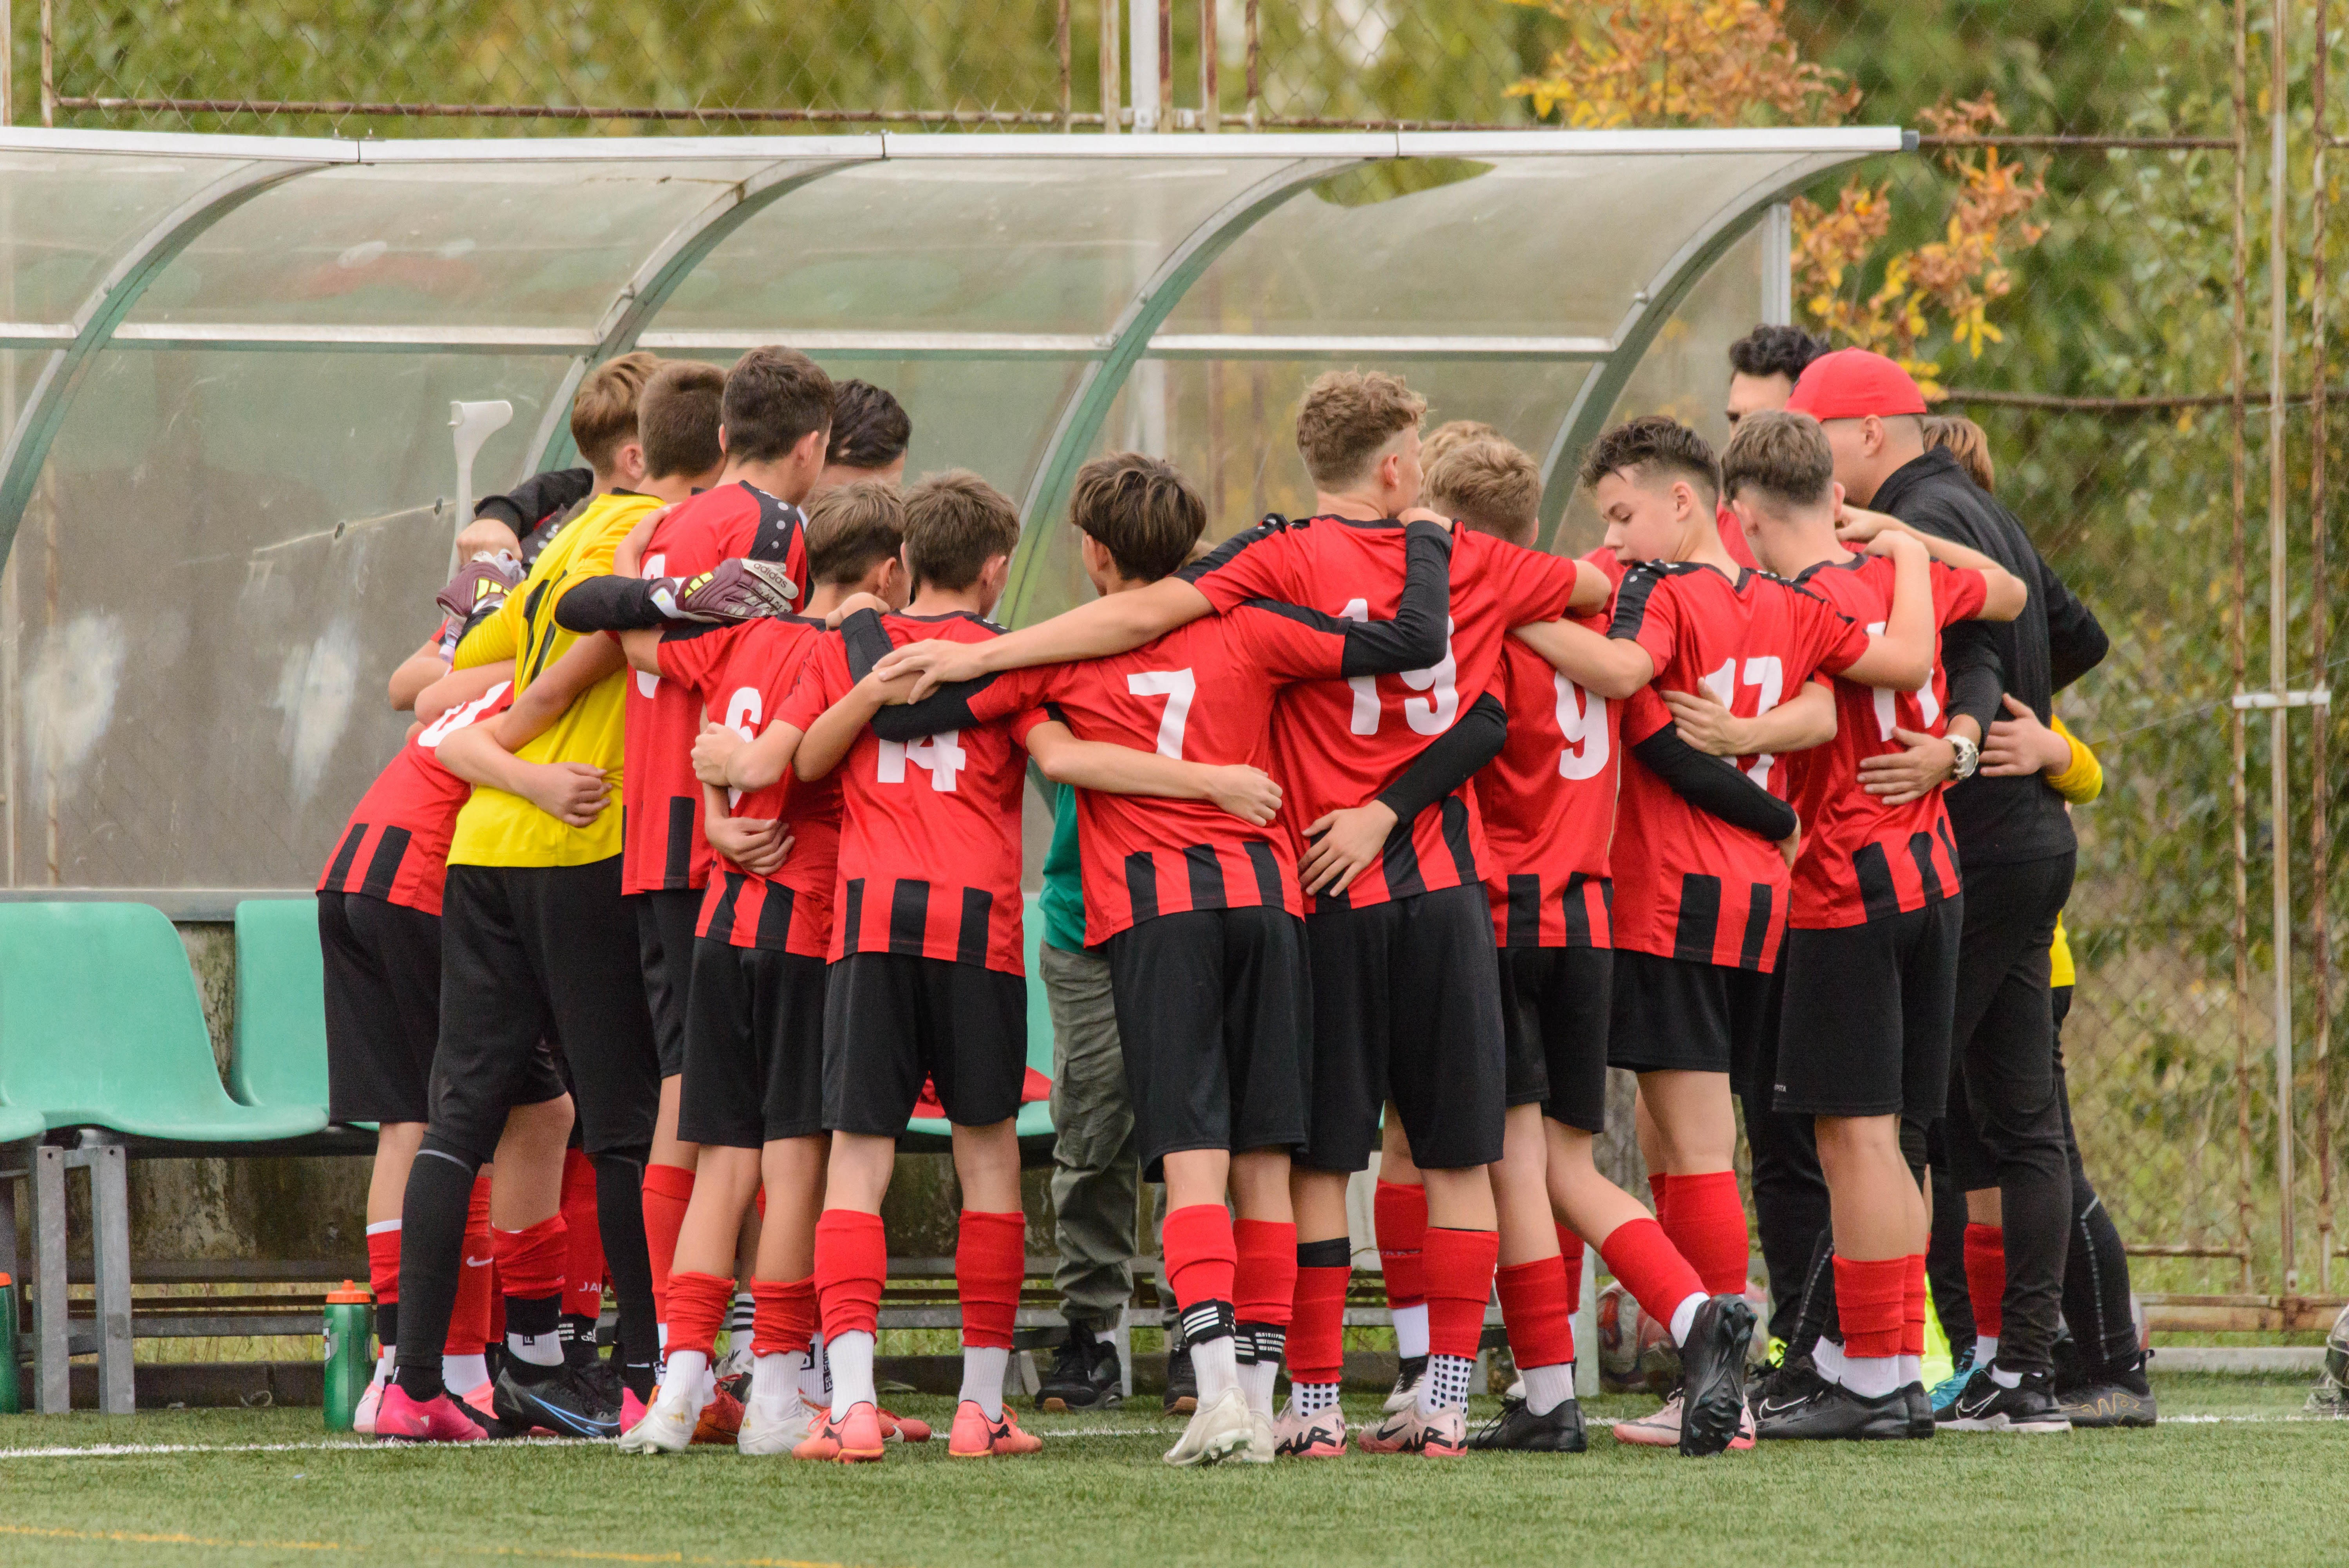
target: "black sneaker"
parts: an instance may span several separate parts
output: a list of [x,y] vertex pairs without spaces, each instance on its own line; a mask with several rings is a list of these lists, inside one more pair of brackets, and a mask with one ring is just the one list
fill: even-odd
[[1748,1403],[1757,1424],[1793,1411],[1826,1386],[1808,1354],[1794,1355],[1774,1367],[1748,1388]]
[[1737,1437],[1746,1414],[1744,1377],[1747,1355],[1756,1320],[1753,1309],[1741,1295],[1723,1294],[1710,1297],[1696,1309],[1686,1343],[1682,1346],[1682,1414],[1679,1448],[1683,1457],[1702,1457],[1721,1452]]
[[599,1403],[615,1410],[621,1408],[624,1389],[616,1362],[598,1356],[574,1368],[574,1373],[593,1393]]
[[2153,1428],[2158,1422],[2157,1404],[2140,1357],[2134,1366],[2090,1369],[2084,1367],[2076,1383],[2056,1378],[2054,1386],[2057,1402],[2073,1427],[2091,1428]]
[[1389,1396],[1385,1399],[1383,1408],[1387,1414],[1397,1414],[1416,1405],[1419,1387],[1425,1375],[1431,1358],[1425,1355],[1399,1358],[1397,1377]]
[[1908,1397],[1909,1429],[1907,1436],[1911,1438],[1931,1438],[1938,1425],[1930,1393],[1920,1381],[1909,1385],[1902,1392]]
[[1189,1346],[1170,1336],[1163,1407],[1166,1414],[1190,1414],[1197,1408],[1197,1386]]
[[522,1429],[542,1427],[561,1436],[587,1438],[612,1438],[619,1435],[620,1418],[618,1405],[607,1402],[595,1381],[566,1367],[547,1377],[523,1383],[510,1366],[499,1376],[493,1390],[492,1408],[499,1419]]
[[1936,1417],[1939,1424],[1955,1431],[2011,1431],[2041,1434],[2070,1431],[2072,1424],[2053,1393],[2051,1375],[2044,1373],[2025,1373],[2016,1387],[2004,1387],[1992,1377],[1991,1367],[1977,1368],[1960,1397]]
[[1050,1373],[1041,1379],[1035,1401],[1037,1410],[1053,1412],[1114,1407],[1122,1403],[1121,1371],[1115,1346],[1084,1325],[1072,1324]]
[[1467,1440],[1467,1449],[1479,1451],[1506,1450],[1560,1453],[1581,1453],[1588,1446],[1584,1421],[1578,1401],[1569,1397],[1543,1415],[1534,1415],[1524,1399],[1506,1399],[1500,1413]]
[[[1858,1396],[1837,1385],[1823,1382],[1814,1395],[1796,1407],[1775,1414],[1756,1423],[1759,1439],[1823,1440],[1829,1439],[1907,1439],[1916,1435],[1912,1429],[1913,1408],[1908,1387],[1874,1399]],[[1922,1396],[1922,1385],[1911,1385],[1918,1394]]]

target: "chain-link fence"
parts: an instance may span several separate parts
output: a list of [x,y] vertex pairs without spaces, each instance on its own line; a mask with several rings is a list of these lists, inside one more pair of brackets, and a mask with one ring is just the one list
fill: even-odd
[[[2069,919],[2080,979],[2064,1040],[2087,1163],[2173,1327],[2306,1326],[2334,1278],[2333,1107],[2342,1084],[2327,1040],[2336,1006],[2326,811],[2341,795],[2325,757],[2330,647],[2323,512],[2323,316],[2328,306],[2325,70],[2344,62],[2313,4],[1964,0],[1937,7],[1840,1],[1174,0],[1135,15],[1112,0],[875,0],[864,5],[653,0],[551,6],[492,0],[378,7],[365,25],[313,0],[185,0],[165,8],[51,0],[11,23],[15,119],[77,126],[361,135],[512,133],[518,117],[597,135],[874,123],[984,130],[1785,122],[1822,115],[1925,129],[1924,148],[1813,191],[1815,227],[1853,213],[1860,243],[1843,269],[1798,275],[1795,319],[1883,332],[1987,430],[2003,499],[2113,633],[2113,657],[2059,704],[2106,764],[2105,798],[2080,810],[2081,875]],[[2240,705],[2267,687],[2288,692],[2285,809],[2274,808],[2270,711]],[[1983,231],[1984,190],[2018,170],[2044,191]],[[2289,867],[2288,940],[2279,943],[2272,893],[2278,866]],[[1804,99],[1795,65],[1837,73]],[[2268,113],[2284,103],[2278,183]],[[2272,389],[2285,394],[2280,454],[2271,429]],[[1551,100],[1514,89],[1541,79],[1564,84]],[[1986,98],[1995,112],[1936,113]],[[1795,83],[1776,100],[1751,84]]]

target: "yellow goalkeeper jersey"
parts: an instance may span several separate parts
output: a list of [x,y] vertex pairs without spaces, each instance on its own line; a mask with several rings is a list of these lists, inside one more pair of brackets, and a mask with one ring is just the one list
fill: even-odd
[[[2095,799],[2102,790],[2101,765],[2090,748],[2069,731],[2060,718],[2053,718],[2052,727],[2070,743],[2072,763],[2064,769],[2049,776],[2048,783],[2070,804],[2085,804]],[[2051,949],[2051,988],[2072,987],[2075,982],[2075,968],[2066,935],[2059,915]]]
[[[611,802],[588,829],[574,828],[522,797],[478,784],[459,815],[449,854],[450,864],[525,867],[569,867],[601,861],[622,853],[623,825],[617,788],[624,758],[626,669],[622,669],[582,693],[556,721],[515,754],[529,763],[582,763],[604,770],[616,785]],[[497,614],[472,630],[455,651],[455,669],[512,659],[516,697],[579,640],[580,635],[557,626],[554,613],[564,595],[582,581],[610,574],[617,547],[640,521],[663,504],[655,497],[616,491],[597,497],[550,543]]]

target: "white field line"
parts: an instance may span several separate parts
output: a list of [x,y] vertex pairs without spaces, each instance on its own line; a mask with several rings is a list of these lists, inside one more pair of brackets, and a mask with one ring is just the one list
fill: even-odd
[[[533,1438],[471,1444],[415,1444],[400,1442],[332,1441],[229,1444],[106,1444],[0,1449],[0,1460],[50,1459],[129,1458],[170,1455],[287,1452],[377,1453],[433,1449],[449,1451],[496,1452],[518,1447],[582,1449],[610,1447],[608,1440]],[[1161,1437],[1178,1435],[1183,1428],[1172,1427],[1098,1427],[1049,1429],[1039,1434],[1049,1438]]]

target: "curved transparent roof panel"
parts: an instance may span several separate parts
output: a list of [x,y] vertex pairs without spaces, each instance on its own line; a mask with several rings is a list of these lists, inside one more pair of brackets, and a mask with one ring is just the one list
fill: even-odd
[[1397,368],[1431,399],[1433,418],[1490,421],[1542,462],[1556,545],[1588,546],[1571,496],[1573,454],[1612,417],[1666,408],[1716,435],[1724,345],[1785,301],[1783,234],[1774,262],[1756,228],[1766,203],[1834,165],[1900,148],[1899,130],[1168,136],[798,136],[372,142],[0,130],[0,882],[119,888],[305,888],[408,722],[384,704],[383,680],[428,635],[459,512],[449,403],[503,398],[514,411],[475,462],[475,491],[495,491],[565,455],[569,399],[595,363],[638,347],[723,361],[775,340],[895,391],[913,419],[912,472],[971,467],[1021,503],[1027,525],[1004,615],[1033,619],[1084,596],[1063,515],[1068,485],[1083,460],[1124,446],[1169,455],[1199,483],[1220,537],[1266,512],[1310,504],[1290,436],[1297,400],[1313,374],[1339,365]]

